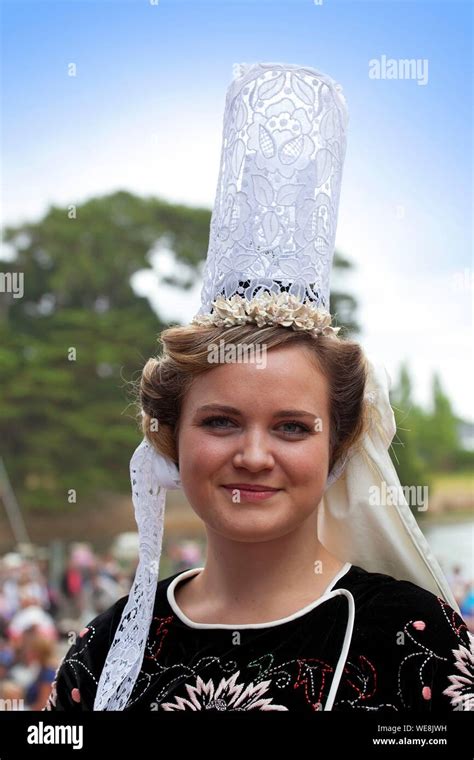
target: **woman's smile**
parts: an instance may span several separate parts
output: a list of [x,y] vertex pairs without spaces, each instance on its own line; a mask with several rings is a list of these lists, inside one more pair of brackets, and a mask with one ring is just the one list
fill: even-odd
[[223,488],[227,491],[232,494],[232,499],[235,503],[239,503],[242,501],[250,501],[256,502],[268,499],[281,491],[281,489],[269,488],[270,487],[249,486],[249,487],[233,485],[224,485]]

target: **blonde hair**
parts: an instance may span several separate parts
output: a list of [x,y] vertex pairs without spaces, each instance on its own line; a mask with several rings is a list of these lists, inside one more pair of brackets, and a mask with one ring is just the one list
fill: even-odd
[[163,348],[161,356],[149,359],[143,368],[136,392],[143,434],[159,453],[169,458],[178,466],[177,433],[183,400],[195,377],[214,368],[216,364],[210,364],[208,347],[223,342],[223,346],[244,344],[248,347],[266,347],[267,351],[280,346],[301,345],[314,361],[315,365],[327,378],[329,391],[330,435],[329,470],[353,446],[360,440],[367,424],[364,401],[367,365],[363,351],[357,342],[335,336],[312,336],[308,333],[279,326],[266,326],[259,328],[256,324],[225,327],[191,325],[171,327],[163,331],[159,339]]

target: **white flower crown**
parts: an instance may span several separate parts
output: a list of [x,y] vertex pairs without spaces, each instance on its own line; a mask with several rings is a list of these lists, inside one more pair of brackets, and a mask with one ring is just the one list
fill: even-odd
[[213,312],[209,314],[195,316],[192,320],[192,324],[202,325],[229,326],[254,322],[260,327],[267,325],[278,325],[296,330],[302,330],[309,331],[313,336],[326,335],[337,335],[341,327],[331,327],[332,316],[327,310],[315,308],[308,303],[302,303],[296,296],[283,292],[278,294],[265,292],[249,300],[237,294],[228,299],[221,295],[212,302]]

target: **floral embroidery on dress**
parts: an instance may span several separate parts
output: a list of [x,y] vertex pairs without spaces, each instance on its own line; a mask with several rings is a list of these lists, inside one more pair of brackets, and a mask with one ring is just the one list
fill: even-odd
[[469,642],[469,649],[461,644],[459,649],[452,650],[455,658],[454,665],[459,672],[448,676],[451,685],[443,691],[443,694],[451,698],[451,703],[455,709],[474,711],[474,636],[468,632]]
[[228,710],[237,711],[255,710],[272,711],[288,711],[287,706],[272,704],[272,697],[264,697],[272,681],[263,681],[257,684],[251,683],[247,686],[236,682],[241,673],[238,671],[229,679],[223,678],[216,687],[211,678],[206,684],[198,675],[195,687],[187,683],[185,686],[189,699],[177,695],[174,702],[168,702],[161,705],[162,709],[167,711],[186,710],[198,711],[212,709],[222,711]]

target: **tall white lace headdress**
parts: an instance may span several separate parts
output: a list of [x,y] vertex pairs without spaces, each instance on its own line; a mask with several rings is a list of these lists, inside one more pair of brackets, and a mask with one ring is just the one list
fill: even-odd
[[287,291],[300,301],[329,311],[329,281],[334,248],[343,163],[346,149],[347,110],[341,87],[328,76],[308,68],[275,64],[241,65],[235,67],[236,77],[228,89],[225,108],[220,169],[210,231],[210,241],[203,281],[201,314],[210,313],[214,299],[221,294],[227,299],[238,294],[250,299],[260,292],[276,294]]
[[[310,67],[275,63],[237,64],[226,98],[219,178],[211,222],[209,247],[204,273],[200,309],[192,323],[228,326],[250,322],[260,326],[270,324],[337,337],[329,311],[329,282],[334,249],[343,164],[345,155],[348,114],[342,87],[330,77]],[[326,548],[342,560],[413,582],[443,597],[456,610],[460,609],[410,509],[387,450],[397,430],[389,398],[390,379],[385,369],[367,359],[368,373],[364,400],[370,410],[370,424],[363,438],[330,472],[318,513],[318,537]],[[152,616],[161,554],[166,490],[180,488],[179,472],[174,462],[160,455],[145,438],[135,450],[130,463],[133,502],[139,534],[139,562],[134,581],[100,677],[93,710],[125,710],[142,664]],[[392,494],[389,505],[372,504],[373,489]]]

